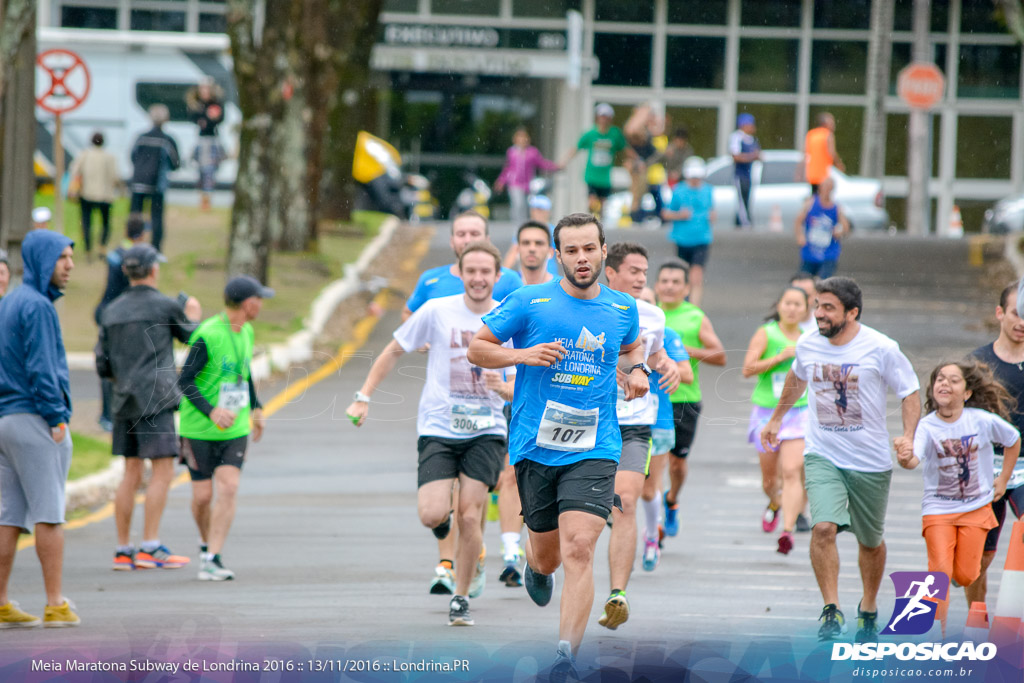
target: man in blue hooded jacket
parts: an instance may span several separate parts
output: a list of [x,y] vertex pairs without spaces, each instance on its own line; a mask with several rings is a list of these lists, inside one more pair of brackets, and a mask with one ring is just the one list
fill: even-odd
[[[69,374],[58,316],[53,302],[63,294],[73,268],[73,242],[63,235],[47,230],[30,231],[23,243],[24,283],[0,301],[0,422],[0,628],[77,626],[80,621],[68,600],[62,596],[63,530],[65,507],[65,487],[73,449],[67,426],[71,413]],[[8,598],[7,590],[20,533],[35,532],[37,555],[41,563],[46,599],[43,619],[27,614]]]

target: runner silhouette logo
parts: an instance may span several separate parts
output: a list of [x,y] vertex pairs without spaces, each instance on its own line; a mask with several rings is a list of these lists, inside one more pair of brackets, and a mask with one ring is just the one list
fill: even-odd
[[885,635],[920,635],[928,632],[934,623],[937,607],[935,600],[943,600],[947,598],[949,587],[949,578],[944,572],[893,572],[889,575],[893,582],[897,596],[892,616],[886,627],[881,633]]

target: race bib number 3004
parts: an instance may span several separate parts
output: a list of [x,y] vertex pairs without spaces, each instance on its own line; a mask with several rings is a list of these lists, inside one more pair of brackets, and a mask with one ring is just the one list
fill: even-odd
[[545,406],[536,441],[537,446],[554,450],[576,452],[591,450],[595,448],[599,417],[599,408],[587,409],[578,409],[549,400]]

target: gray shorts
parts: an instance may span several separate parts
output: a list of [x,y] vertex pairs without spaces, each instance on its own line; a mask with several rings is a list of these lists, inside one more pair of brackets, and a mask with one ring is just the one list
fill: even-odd
[[620,427],[622,443],[622,450],[617,470],[635,472],[647,475],[649,471],[649,467],[652,444],[650,425],[625,425]]
[[61,524],[65,522],[65,488],[72,455],[72,442],[69,432],[60,444],[54,442],[48,425],[39,415],[22,413],[0,417],[0,525],[20,528],[28,532],[38,523]]

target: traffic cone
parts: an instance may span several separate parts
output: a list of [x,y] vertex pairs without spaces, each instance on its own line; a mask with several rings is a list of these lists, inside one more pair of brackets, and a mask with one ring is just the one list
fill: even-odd
[[1015,521],[1012,528],[1007,557],[1002,576],[999,594],[991,621],[990,641],[998,645],[1004,645],[1016,642],[1019,637],[1024,613],[1024,521]]
[[769,228],[771,232],[780,233],[784,231],[784,225],[782,215],[781,207],[777,204],[772,207],[772,213],[770,219]]
[[947,237],[952,238],[962,238],[964,234],[963,222],[960,210],[957,205],[953,205],[951,213],[950,221],[947,233]]
[[988,641],[989,631],[989,621],[985,602],[974,602],[971,603],[964,633],[964,641],[971,641],[977,644]]

